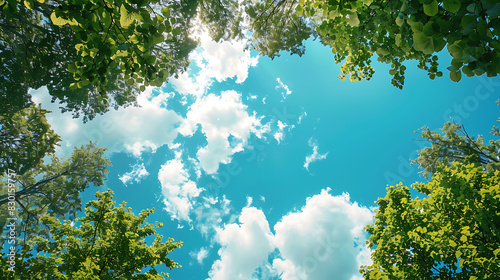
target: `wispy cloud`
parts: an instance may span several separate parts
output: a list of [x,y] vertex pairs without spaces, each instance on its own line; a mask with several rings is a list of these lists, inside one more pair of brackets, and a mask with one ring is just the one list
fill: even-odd
[[199,251],[190,252],[189,255],[197,261],[199,265],[203,265],[204,260],[208,257],[208,253],[209,253],[208,249],[205,247],[203,247],[198,250]]
[[321,160],[326,159],[327,156],[329,152],[327,152],[324,154],[320,154],[318,151],[318,145],[314,139],[312,138],[310,138],[308,142],[309,146],[313,147],[313,151],[311,155],[306,156],[305,161],[303,166],[309,171],[309,165],[314,162],[317,161]]
[[149,174],[144,165],[144,163],[140,164],[136,164],[132,166],[132,171],[126,173],[120,176],[119,175],[119,180],[123,182],[123,184],[127,185],[129,183],[128,182],[132,181],[132,185],[134,181],[137,183],[148,176]]
[[282,96],[283,96],[283,100],[287,98],[287,96],[291,94],[292,92],[287,85],[284,84],[278,76],[277,81],[279,85],[277,86],[276,87],[277,90],[281,89],[285,90],[281,92]]

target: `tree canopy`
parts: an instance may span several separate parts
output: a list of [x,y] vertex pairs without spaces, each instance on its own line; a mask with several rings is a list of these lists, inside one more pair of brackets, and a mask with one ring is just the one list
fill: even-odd
[[[500,278],[500,199],[499,140],[490,140],[488,144],[484,144],[484,139],[480,134],[477,138],[469,136],[462,126],[452,123],[446,123],[442,129],[444,135],[424,127],[421,134],[432,145],[419,151],[419,157],[412,162],[422,166],[424,176],[431,180],[426,183],[415,183],[409,188],[400,184],[388,187],[386,196],[377,200],[378,207],[375,217],[375,223],[366,227],[370,236],[368,242],[369,247],[374,249],[372,256],[373,265],[363,266],[360,271],[366,279],[462,279],[467,280]],[[494,136],[499,136],[498,129],[494,127],[492,132]]]
[[423,198],[411,198],[410,188],[400,185],[389,187],[386,197],[377,199],[376,222],[366,228],[371,235],[368,242],[370,248],[374,248],[372,255],[373,265],[362,267],[361,271],[366,279],[494,279],[500,279],[500,171],[496,170],[493,174],[487,174],[482,167],[474,164],[465,165],[454,161],[450,167],[439,163],[430,183],[412,184],[412,188],[423,194]]
[[[442,129],[443,135],[426,127],[423,128],[421,134],[424,139],[432,144],[430,147],[426,147],[419,151],[419,157],[412,161],[418,164],[423,169],[422,173],[427,178],[436,171],[438,161],[448,165],[452,162],[457,161],[467,163],[472,163],[483,166],[486,172],[491,173],[500,169],[500,140],[491,140],[485,145],[484,138],[481,134],[477,138],[469,136],[463,127],[457,124],[447,122]],[[492,133],[496,136],[500,135],[494,126]]]
[[29,106],[31,102],[27,90],[31,88],[47,87],[55,102],[56,98],[64,104],[63,111],[72,111],[75,117],[82,114],[85,121],[107,111],[109,107],[126,106],[134,103],[136,95],[148,85],[160,86],[168,77],[184,70],[188,64],[187,55],[196,45],[194,41],[188,37],[188,28],[196,7],[192,2],[160,1],[57,1],[0,1],[0,59],[2,66],[0,71],[1,113],[18,110]]
[[[163,225],[159,223],[151,224],[145,221],[154,210],[142,210],[137,217],[125,203],[115,206],[112,191],[108,189],[105,193],[96,192],[96,200],[91,201],[86,204],[84,216],[73,221],[69,220],[61,221],[50,215],[43,216],[40,220],[50,233],[48,237],[37,237],[30,240],[17,253],[20,258],[15,261],[15,266],[13,270],[9,270],[10,265],[8,256],[4,256],[1,263],[3,275],[15,279],[153,279],[164,279],[161,275],[169,277],[166,273],[158,273],[155,267],[159,265],[164,265],[171,269],[181,266],[166,256],[173,250],[181,247],[182,243],[176,242],[170,238],[164,243],[161,236],[156,234],[156,229]],[[146,245],[145,238],[149,236],[155,236],[154,240],[151,245]]]
[[349,75],[351,81],[369,80],[375,71],[372,67],[372,57],[377,54],[377,60],[391,65],[392,84],[400,89],[403,87],[406,68],[403,61],[411,59],[418,60],[418,67],[426,71],[431,79],[444,75],[438,70],[437,53],[446,48],[453,58],[451,64],[448,68],[452,80],[458,82],[463,74],[470,76],[485,74],[489,77],[496,76],[500,71],[500,42],[497,38],[500,34],[500,4],[495,0],[444,0],[412,0],[396,1],[374,0],[325,1],[317,0],[306,1],[274,0],[265,1],[245,1],[249,7],[247,11],[257,49],[272,57],[284,50],[299,54],[304,52],[303,40],[313,36],[319,38],[324,45],[330,46],[335,57],[335,63],[343,62],[339,78],[343,80]]
[[350,76],[351,81],[369,80],[374,73],[371,60],[375,54],[379,61],[391,64],[392,85],[403,88],[406,68],[404,61],[411,59],[418,60],[418,67],[426,71],[431,79],[444,75],[438,68],[438,53],[446,47],[453,59],[448,69],[452,81],[460,81],[462,73],[468,76],[480,75],[495,76],[500,72],[499,34],[500,24],[500,4],[495,0],[444,0],[421,0],[387,1],[383,0],[317,1],[266,0],[262,1],[214,1],[132,0],[94,1],[30,0],[26,1],[0,1],[0,102],[0,113],[19,110],[31,106],[28,90],[46,85],[54,101],[59,100],[63,105],[62,110],[72,112],[75,117],[82,115],[85,122],[113,107],[134,105],[137,94],[148,85],[159,86],[169,77],[185,70],[188,65],[188,55],[198,44],[189,36],[190,28],[197,24],[204,24],[214,40],[230,40],[251,34],[251,46],[262,54],[273,58],[283,51],[301,55],[305,52],[304,40],[312,37],[319,38],[322,43],[332,48],[335,63],[342,63],[340,80]]
[[33,105],[28,108],[24,109],[5,115],[0,115],[0,176],[5,174],[8,169],[18,174],[22,174],[28,170],[33,168],[39,165],[44,157],[55,152],[55,148],[60,138],[50,127],[46,118],[47,111]]
[[[20,206],[18,215],[20,222],[20,232],[24,233],[24,240],[34,236],[46,234],[47,230],[39,225],[39,219],[47,213],[56,218],[67,218],[74,219],[81,208],[80,192],[91,186],[102,186],[110,160],[103,158],[104,149],[95,147],[91,142],[85,147],[81,147],[74,150],[71,157],[63,162],[55,156],[51,157],[50,163],[46,164],[42,162],[23,172],[17,174],[10,178],[12,183],[16,188],[15,202]],[[8,213],[7,208],[9,201],[8,188],[0,188],[0,206],[2,218],[0,224],[2,233],[7,220],[4,216]],[[1,181],[6,181],[4,176]]]

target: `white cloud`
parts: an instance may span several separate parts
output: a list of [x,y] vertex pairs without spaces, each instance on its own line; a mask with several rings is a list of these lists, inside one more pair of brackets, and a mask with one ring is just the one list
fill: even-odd
[[276,87],[277,91],[278,89],[282,89],[285,90],[281,92],[282,96],[283,96],[283,100],[287,98],[287,96],[291,94],[292,92],[288,87],[288,86],[283,83],[280,78],[277,78],[276,82],[277,81],[279,85],[277,86]]
[[195,252],[190,252],[189,255],[197,260],[198,264],[202,265],[204,260],[208,257],[208,255],[209,251],[204,247],[201,247],[199,251]]
[[363,264],[370,264],[370,250],[366,247],[367,233],[362,229],[368,224],[372,222],[373,212],[367,208],[359,206],[356,202],[351,203],[349,195],[345,193],[340,196],[331,196],[328,189],[306,200],[306,204],[300,211],[291,213],[285,216],[274,226],[275,234],[274,242],[281,254],[281,259],[276,258],[273,263],[278,271],[283,273],[280,278],[284,280],[295,279],[329,279],[335,274],[335,279],[346,280],[361,279],[358,268]]
[[209,275],[211,280],[239,280],[254,279],[252,276],[257,268],[263,265],[267,261],[268,255],[275,249],[271,242],[272,237],[267,220],[263,212],[253,207],[244,207],[239,218],[239,224],[234,223],[225,226],[224,228],[217,231],[217,237],[218,241],[222,247],[218,252],[220,259],[216,260],[212,266]]
[[181,158],[182,153],[177,151],[174,159],[167,161],[167,163],[161,166],[158,174],[158,178],[161,183],[165,206],[165,210],[170,213],[172,219],[184,220],[190,222],[191,220],[189,216],[191,211],[193,208],[193,201],[203,190],[202,188],[198,188],[195,182],[189,180],[189,176],[187,171],[185,168]]
[[229,220],[229,223],[233,222],[236,217],[230,213],[234,210],[231,205],[231,201],[227,199],[225,195],[223,195],[222,198],[217,198],[210,196],[203,197],[204,203],[194,208],[195,224],[196,227],[204,237],[208,237],[213,236],[221,225],[224,220]]
[[249,50],[245,49],[246,44],[246,40],[236,41],[230,41],[214,42],[205,31],[199,35],[200,47],[190,54],[190,58],[194,65],[201,68],[194,76],[187,72],[183,73],[176,79],[171,79],[170,81],[180,93],[200,96],[206,93],[206,91],[211,85],[215,79],[219,82],[223,81],[229,78],[236,77],[236,83],[243,83],[248,76],[248,69],[257,65],[259,57],[251,55]]
[[307,116],[307,112],[302,112],[304,113],[300,115],[298,120],[297,123],[297,124],[301,124],[303,118]]
[[[259,138],[264,128],[260,123],[260,119],[253,115],[249,115],[247,111],[247,106],[241,102],[241,95],[234,91],[225,91],[219,96],[211,94],[198,99],[195,103],[191,105],[186,118],[181,128],[181,134],[188,136],[193,135],[199,124],[206,137],[208,144],[198,150],[197,155],[201,167],[206,173],[211,174],[217,172],[220,163],[230,163],[232,155],[243,150],[246,145],[251,133],[255,133]],[[230,143],[229,139],[230,135],[232,138]]]
[[311,146],[313,149],[313,153],[310,155],[306,156],[305,161],[303,166],[308,170],[310,163],[321,160],[326,159],[328,152],[327,152],[324,154],[319,154],[318,150],[318,146],[316,142],[312,139],[314,138],[310,138],[308,142],[309,146]]
[[303,270],[298,267],[296,267],[290,260],[286,260],[278,259],[278,258],[273,260],[272,265],[274,269],[275,275],[280,277],[280,279],[285,280],[290,280],[307,279],[307,274]]
[[152,88],[149,88],[138,96],[137,102],[140,107],[129,107],[116,110],[112,109],[105,114],[96,116],[93,120],[83,124],[81,118],[73,119],[70,113],[60,114],[60,103],[50,103],[51,98],[46,88],[30,91],[34,103],[42,103],[42,107],[51,111],[46,117],[54,130],[62,139],[61,144],[56,153],[59,157],[69,157],[74,147],[78,147],[96,141],[98,147],[108,148],[107,153],[128,152],[138,156],[144,151],[149,150],[154,152],[159,147],[165,144],[170,144],[178,135],[178,126],[183,119],[174,112],[164,108],[165,102],[170,97],[170,93],[161,93],[156,97],[152,95]]
[[241,83],[245,81],[248,76],[248,71],[249,67],[257,66],[258,60],[258,56],[253,58],[250,54],[250,51],[245,49],[245,41],[223,41],[218,43],[213,41],[207,36],[201,36],[201,46],[203,49],[202,57],[206,62],[206,69],[211,72],[212,76],[220,82],[235,76],[237,77],[236,83]]
[[132,171],[122,174],[124,175],[119,176],[119,181],[120,179],[123,183],[123,184],[127,185],[128,182],[133,180],[134,181],[138,183],[139,182],[143,179],[147,177],[149,174],[144,165],[144,163],[141,164],[136,164],[132,166]]
[[284,129],[289,126],[278,119],[277,127],[278,125],[278,131],[274,133],[274,138],[277,140],[278,144],[284,139]]
[[[359,206],[356,202],[351,202],[348,194],[333,196],[329,193],[330,189],[326,189],[306,200],[306,205],[299,210],[285,215],[274,227],[275,235],[270,232],[267,219],[262,211],[252,207],[244,207],[239,218],[239,223],[232,223],[217,231],[218,243],[222,246],[218,253],[220,258],[215,261],[209,274],[211,280],[238,279],[256,279],[256,271],[267,272],[283,280],[304,280],[331,279],[333,274],[337,280],[347,280],[362,279],[358,271],[360,265],[370,265],[370,251],[366,246],[367,234],[363,229],[368,224],[372,222],[374,213],[366,207]],[[270,256],[274,258],[270,265],[267,260]]]

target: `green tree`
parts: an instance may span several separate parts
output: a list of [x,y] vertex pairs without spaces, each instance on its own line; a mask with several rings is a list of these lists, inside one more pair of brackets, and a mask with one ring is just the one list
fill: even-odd
[[[91,143],[84,147],[76,148],[70,158],[64,161],[52,155],[49,165],[42,162],[23,172],[11,177],[11,182],[16,186],[15,201],[20,207],[17,216],[20,221],[19,232],[24,234],[24,240],[40,235],[47,235],[47,228],[39,226],[39,218],[46,214],[50,215],[55,218],[63,218],[68,217],[73,220],[81,209],[80,192],[91,186],[101,186],[108,172],[109,160],[102,157],[105,149],[96,147]],[[1,231],[5,229],[7,210],[11,201],[7,192],[8,188],[1,186],[0,191],[0,208],[2,217],[0,221]],[[6,174],[1,178],[2,185],[7,183]]]
[[186,68],[188,64],[188,54],[197,44],[187,36],[190,22],[196,12],[196,2],[158,1],[76,1],[29,1],[0,1],[0,60],[3,66],[0,72],[0,89],[4,89],[0,95],[2,102],[1,110],[17,110],[30,106],[28,89],[47,86],[54,100],[58,99],[66,105],[62,111],[72,111],[75,117],[84,114],[84,121],[91,119],[97,114],[105,113],[109,107],[126,106],[134,103],[136,95],[148,85],[160,86],[169,76],[175,75]]
[[61,138],[50,128],[45,115],[49,112],[33,105],[28,108],[20,110],[10,114],[0,116],[0,175],[5,175],[8,169],[18,174],[22,174],[28,170],[33,168],[41,163],[43,159],[46,155],[55,153],[55,147]]
[[[485,74],[489,77],[496,76],[500,71],[500,42],[497,38],[500,34],[500,3],[495,0],[404,0],[400,1],[370,0],[327,1],[319,0],[304,1],[269,0],[252,4],[248,15],[257,22],[265,22],[252,27],[258,36],[261,32],[266,34],[264,46],[269,49],[262,53],[272,56],[282,50],[290,50],[300,55],[303,51],[303,41],[311,35],[318,36],[323,44],[331,47],[337,64],[343,62],[339,78],[343,80],[349,75],[351,81],[369,80],[375,72],[372,66],[372,57],[376,54],[378,60],[391,65],[392,84],[401,89],[404,84],[406,67],[403,62],[410,59],[418,60],[418,67],[426,71],[431,79],[444,75],[438,68],[438,58],[436,54],[446,47],[453,59],[449,68],[451,80],[458,82],[463,74],[470,76]],[[287,19],[275,25],[271,24],[273,16]],[[293,20],[295,16],[301,16],[301,21],[306,24],[297,24],[298,20]],[[256,15],[252,13],[252,9],[258,10]],[[259,26],[264,26],[262,32]],[[307,30],[314,29],[315,33]],[[302,51],[293,51],[294,48]]]
[[[500,169],[500,140],[490,140],[488,144],[484,144],[484,138],[481,134],[476,138],[469,136],[465,129],[460,125],[447,122],[442,129],[443,135],[426,127],[423,128],[421,134],[424,139],[432,144],[430,147],[426,147],[419,151],[419,157],[411,162],[416,163],[423,169],[422,173],[428,179],[430,174],[435,173],[439,161],[449,166],[453,161],[459,161],[465,163],[472,163],[483,166],[486,172],[492,173]],[[500,136],[496,127],[492,131],[494,136]]]
[[244,10],[248,17],[249,21],[250,29],[252,33],[252,47],[262,54],[273,58],[280,55],[279,51],[286,51],[300,56],[304,54],[305,48],[303,41],[307,39],[314,34],[313,25],[307,24],[306,19],[295,12],[298,2],[290,0],[269,0],[267,1],[241,1]]
[[[156,229],[163,225],[157,222],[153,225],[145,221],[153,210],[142,210],[137,217],[125,203],[115,206],[113,199],[113,193],[109,188],[107,192],[96,192],[97,200],[91,201],[86,204],[84,216],[75,220],[75,224],[68,220],[62,222],[52,216],[43,216],[40,220],[49,230],[50,236],[46,238],[38,237],[30,240],[22,249],[17,251],[20,257],[15,263],[13,271],[9,271],[10,265],[7,254],[2,257],[2,273],[15,279],[77,279],[164,279],[162,275],[169,277],[164,273],[158,273],[156,266],[163,265],[171,269],[181,266],[167,257],[168,253],[182,245],[170,238],[166,242],[162,242],[162,236],[156,234]],[[149,247],[144,239],[149,236],[155,236],[154,240]]]
[[412,188],[423,194],[424,198],[412,198],[409,188],[401,185],[389,187],[386,197],[377,199],[376,222],[366,228],[371,235],[368,241],[369,247],[374,248],[372,255],[373,265],[363,266],[360,271],[366,279],[462,279],[467,280],[500,278],[500,170],[488,175],[481,166],[454,162],[449,166],[438,163],[431,182],[412,185]]

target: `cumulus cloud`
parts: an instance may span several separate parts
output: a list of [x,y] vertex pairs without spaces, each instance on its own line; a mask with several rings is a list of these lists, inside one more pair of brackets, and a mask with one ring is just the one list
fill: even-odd
[[205,134],[208,144],[198,150],[197,155],[201,167],[206,173],[211,174],[217,172],[220,163],[229,163],[232,155],[243,150],[247,143],[248,139],[252,133],[260,137],[264,129],[260,122],[261,119],[247,113],[247,106],[241,102],[241,95],[234,91],[225,91],[219,96],[211,94],[198,99],[190,108],[184,121],[180,131],[184,136],[192,136],[200,124],[203,133]]
[[190,54],[190,58],[194,65],[201,69],[194,74],[187,72],[182,74],[176,79],[171,79],[170,81],[180,93],[197,95],[202,96],[215,80],[220,82],[230,78],[236,77],[236,83],[242,83],[248,78],[248,69],[257,65],[259,57],[251,55],[249,50],[245,49],[246,44],[246,40],[234,41],[230,41],[214,42],[206,32],[201,34],[199,38],[200,42],[200,47]]
[[[366,247],[367,233],[363,231],[364,226],[372,222],[374,212],[365,207],[360,206],[355,202],[351,202],[348,194],[333,196],[329,193],[330,189],[324,189],[321,193],[308,198],[305,205],[300,210],[292,212],[284,216],[274,227],[275,234],[270,233],[267,219],[261,210],[251,207],[244,207],[238,223],[229,224],[217,232],[218,241],[221,246],[219,253],[220,258],[213,264],[209,274],[211,279],[254,279],[257,271],[266,271],[275,277],[284,280],[302,280],[331,279],[333,274],[337,280],[349,280],[362,279],[358,271],[360,265],[370,265],[370,250]],[[273,258],[271,264],[267,261],[269,257]]]
[[286,85],[282,82],[280,78],[277,78],[278,86],[276,86],[276,90],[283,89],[283,91],[281,91],[282,97],[283,95],[283,100],[287,98],[287,96],[291,94],[292,92],[287,85]]
[[222,246],[218,253],[221,258],[215,261],[209,273],[210,280],[250,280],[256,269],[264,264],[267,260],[268,256],[274,249],[272,242],[272,235],[266,218],[263,212],[254,207],[244,207],[239,218],[239,224],[235,223],[227,225],[223,228],[217,231],[217,237],[219,244]]
[[155,96],[152,92],[152,88],[149,88],[138,96],[137,102],[140,107],[130,107],[111,110],[105,114],[96,116],[93,120],[84,124],[81,119],[73,119],[70,113],[60,114],[59,103],[51,103],[51,98],[46,88],[29,91],[35,103],[42,103],[42,107],[53,112],[46,117],[56,133],[62,137],[61,146],[57,148],[56,154],[60,157],[69,157],[74,147],[85,145],[91,142],[97,142],[97,146],[107,148],[109,153],[120,152],[128,152],[139,157],[143,151],[155,151],[159,147],[165,144],[170,144],[177,137],[179,125],[182,119],[178,114],[165,108],[165,102],[170,97],[170,93],[161,93]]
[[124,173],[123,175],[119,176],[119,180],[123,182],[126,186],[129,181],[135,182],[134,181],[138,183],[139,182],[143,179],[147,177],[149,174],[144,165],[144,163],[140,164],[136,164],[132,166],[132,171]]
[[189,216],[191,211],[193,208],[194,199],[198,197],[203,190],[202,188],[198,188],[195,182],[191,181],[187,170],[186,170],[181,157],[183,153],[177,150],[175,158],[162,165],[158,173],[158,178],[162,187],[162,194],[164,198],[165,210],[171,215],[172,219],[184,220],[190,222],[191,220]]
[[329,279],[335,274],[335,279],[344,280],[360,279],[359,266],[370,262],[370,251],[365,245],[368,235],[363,229],[366,225],[372,222],[373,212],[367,208],[359,206],[356,202],[351,203],[349,195],[345,193],[339,196],[331,196],[328,188],[319,194],[307,199],[306,205],[299,211],[290,213],[282,218],[274,227],[275,233],[274,241],[281,254],[281,258],[277,258],[273,263],[276,269],[281,272],[281,279],[285,280],[294,279]]
[[308,170],[310,163],[321,160],[326,159],[328,152],[327,152],[324,154],[319,154],[318,150],[318,146],[316,142],[312,139],[314,138],[310,138],[308,142],[309,146],[311,146],[313,149],[313,153],[310,155],[306,156],[305,161],[303,166]]

